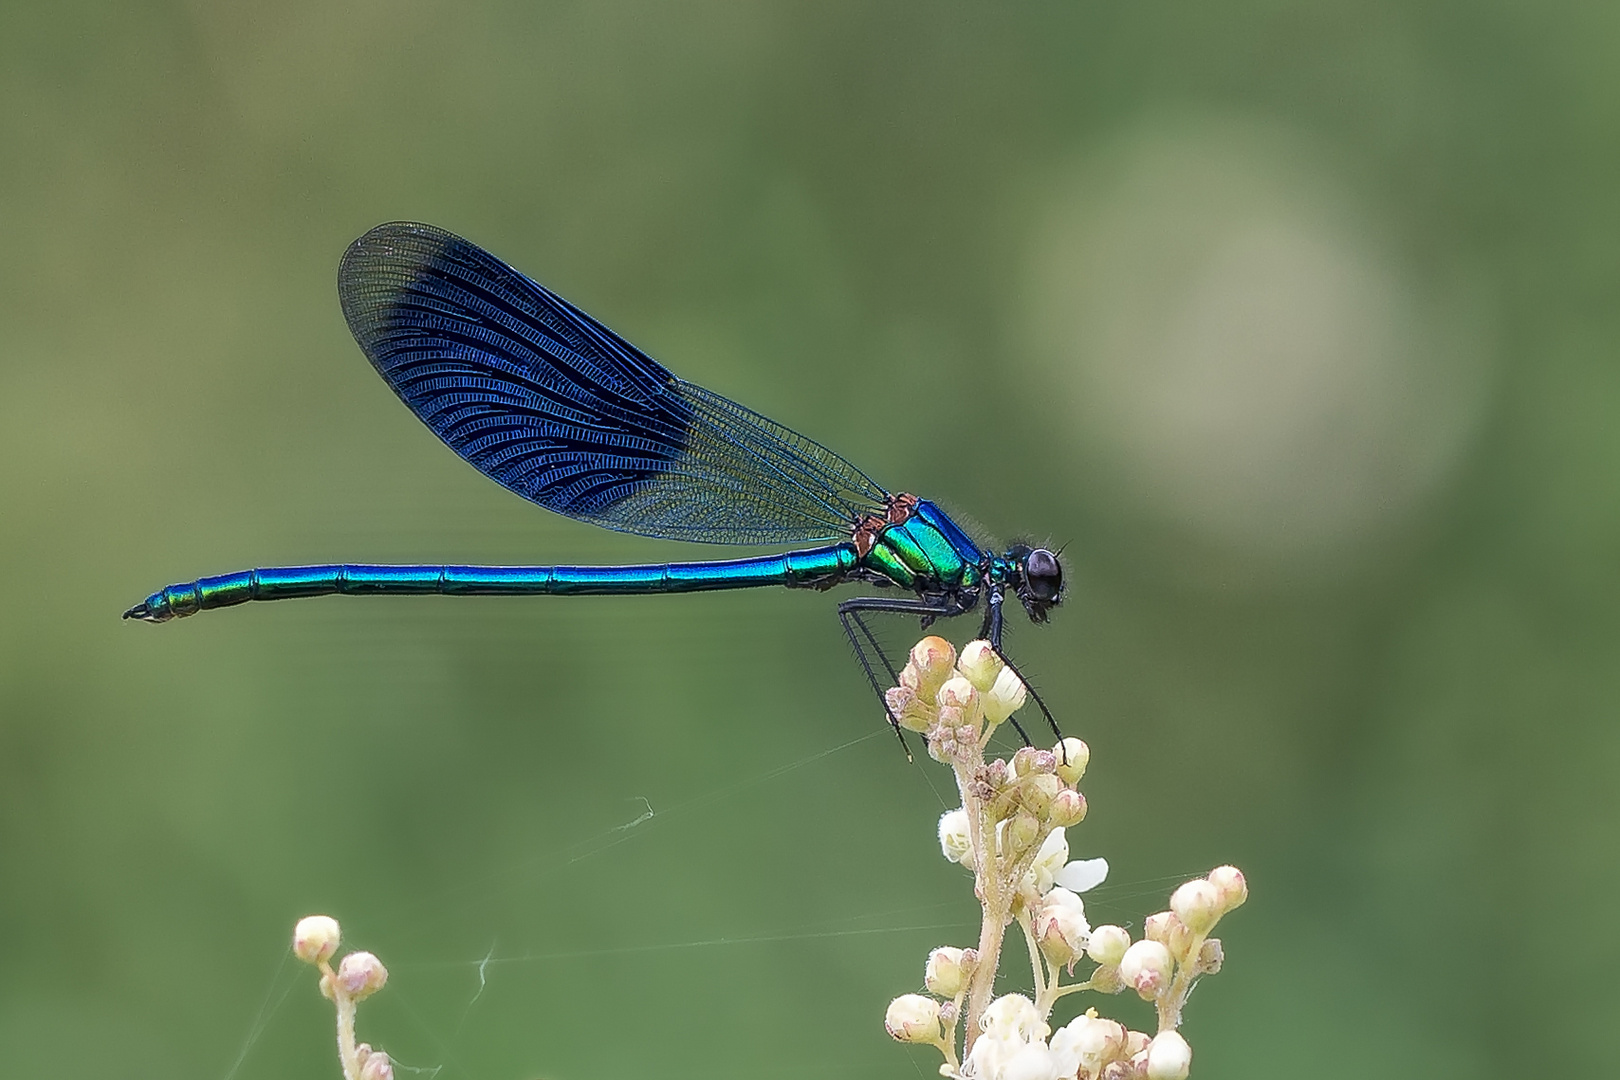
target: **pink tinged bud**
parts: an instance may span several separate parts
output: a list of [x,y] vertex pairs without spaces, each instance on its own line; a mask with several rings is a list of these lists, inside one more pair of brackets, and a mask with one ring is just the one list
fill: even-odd
[[1053,826],[1064,827],[1073,826],[1084,820],[1088,807],[1085,797],[1080,792],[1067,788],[1061,790],[1053,797],[1047,812],[1049,821]]
[[1068,737],[1063,739],[1053,751],[1057,761],[1056,773],[1063,781],[1071,786],[1079,781],[1085,773],[1089,760],[1089,748],[1085,742],[1077,738]]
[[1213,927],[1224,910],[1221,893],[1212,883],[1204,879],[1197,879],[1185,883],[1176,889],[1171,898],[1170,907],[1182,924],[1195,934],[1203,934]]
[[901,686],[888,689],[885,693],[885,701],[889,712],[899,725],[909,730],[917,732],[925,732],[934,723],[934,711],[910,688]]
[[386,1053],[381,1051],[372,1051],[365,1060],[359,1074],[359,1080],[393,1080],[393,1071],[390,1059]]
[[963,989],[972,970],[967,963],[965,950],[952,947],[940,947],[930,952],[925,971],[925,984],[930,992],[943,998],[954,998]]
[[960,676],[953,676],[945,681],[940,687],[937,693],[937,700],[941,709],[958,709],[964,718],[963,722],[973,714],[979,700],[980,695],[969,680]]
[[339,966],[336,977],[336,987],[341,994],[356,1001],[363,1000],[382,988],[387,980],[388,972],[379,959],[369,952],[354,952],[345,956]]
[[1138,1076],[1132,1064],[1125,1061],[1114,1061],[1107,1064],[1098,1075],[1098,1080],[1137,1080]]
[[1151,1043],[1153,1037],[1143,1032],[1133,1030],[1128,1032],[1124,1054],[1131,1057],[1144,1053]]
[[1131,943],[1128,932],[1122,927],[1110,924],[1097,927],[1092,933],[1087,944],[1087,954],[1098,964],[1111,967],[1118,966]]
[[333,955],[341,940],[340,927],[336,920],[324,915],[314,915],[303,918],[296,924],[293,941],[293,950],[298,959],[310,964],[316,964],[328,960]]
[[972,733],[976,742],[976,732],[973,732],[973,721],[967,710],[955,705],[938,707],[936,714],[938,727],[942,736],[948,733],[954,735]]
[[1063,788],[1060,780],[1052,773],[1036,773],[1020,780],[1019,787],[1019,795],[1021,803],[1032,813],[1041,817],[1048,817],[1054,798],[1060,793],[1075,794]]
[[949,1026],[956,1022],[958,1015],[958,1008],[954,1000],[941,1003],[939,1011],[942,1024]]
[[956,665],[962,676],[968,679],[980,693],[989,691],[1005,665],[987,641],[977,640],[965,645]]
[[886,1011],[885,1028],[892,1038],[900,1042],[913,1043],[938,1043],[942,1037],[938,1002],[930,998],[915,994],[905,994],[893,1000]]
[[984,715],[991,727],[1002,723],[1025,703],[1027,691],[1024,685],[1009,667],[1000,673],[991,689],[983,695]]
[[1189,1074],[1192,1054],[1190,1046],[1176,1030],[1162,1031],[1154,1037],[1147,1050],[1146,1073],[1148,1080],[1184,1080]]
[[1048,752],[1031,746],[1023,746],[1016,751],[1010,763],[1010,771],[1021,777],[1026,777],[1039,772],[1053,772],[1055,761]]
[[1221,909],[1223,913],[1242,905],[1249,896],[1245,878],[1241,871],[1231,866],[1223,866],[1215,869],[1208,876],[1209,883],[1217,889],[1221,898]]
[[1144,939],[1154,941],[1163,943],[1168,941],[1170,927],[1175,917],[1172,912],[1164,911],[1148,916],[1144,924]]
[[1124,983],[1135,990],[1145,1000],[1151,1000],[1169,984],[1173,968],[1173,962],[1169,950],[1160,942],[1144,940],[1132,944],[1126,951],[1119,964],[1120,976]]
[[1037,943],[1042,952],[1054,966],[1065,966],[1071,964],[1086,946],[1089,930],[1081,908],[1066,903],[1058,902],[1044,905],[1033,919],[1033,929]]
[[925,697],[932,696],[946,679],[950,677],[956,661],[956,654],[953,646],[942,638],[931,635],[920,640],[911,650],[908,667],[913,672],[918,692]]

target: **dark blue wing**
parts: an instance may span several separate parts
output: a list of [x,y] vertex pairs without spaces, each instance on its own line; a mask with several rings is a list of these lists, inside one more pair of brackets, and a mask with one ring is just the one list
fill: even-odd
[[339,296],[350,329],[373,365],[414,413],[457,453],[501,485],[555,512],[616,530],[684,540],[757,544],[846,538],[858,517],[882,509],[885,492],[853,466],[818,444],[705,389],[683,381],[598,322],[469,242],[434,226],[392,222],[375,228],[351,245],[339,268]]

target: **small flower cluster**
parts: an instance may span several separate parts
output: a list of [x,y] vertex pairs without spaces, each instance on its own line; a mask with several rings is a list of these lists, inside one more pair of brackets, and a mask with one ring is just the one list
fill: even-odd
[[[1197,978],[1220,970],[1222,943],[1209,935],[1222,915],[1243,903],[1248,891],[1242,873],[1226,866],[1176,889],[1168,911],[1148,917],[1140,942],[1119,925],[1089,926],[1080,894],[1102,882],[1109,871],[1105,859],[1070,861],[1066,829],[1084,820],[1087,802],[1077,786],[1089,763],[1089,748],[1079,739],[1065,738],[1050,751],[1026,746],[1006,760],[985,761],[984,752],[996,728],[1024,704],[1027,689],[987,642],[973,641],[958,655],[943,638],[926,637],[913,648],[897,685],[885,694],[890,713],[902,726],[925,735],[931,757],[953,767],[963,805],[940,818],[939,841],[944,857],[972,869],[983,916],[978,948],[940,947],[930,953],[923,978],[929,995],[905,994],[890,1003],[884,1026],[895,1040],[937,1046],[945,1059],[940,1075],[959,1080],[1181,1080],[1190,1072],[1191,1048],[1177,1030],[1186,998]],[[1128,989],[1156,1005],[1159,1031],[1151,1037],[1088,1011],[1053,1033],[1048,1021],[1059,998],[1085,989],[1114,995]],[[1029,947],[1035,994],[992,997],[1005,928],[1018,923]],[[1083,981],[1063,983],[1083,957],[1096,965]]]
[[385,986],[388,974],[380,960],[370,952],[356,951],[343,957],[335,972],[329,964],[342,938],[338,921],[323,915],[313,915],[300,920],[295,927],[293,949],[297,958],[316,967],[320,973],[319,987],[322,995],[335,1003],[340,1064],[345,1080],[393,1080],[393,1067],[387,1053],[355,1041],[354,1027],[357,1004]]

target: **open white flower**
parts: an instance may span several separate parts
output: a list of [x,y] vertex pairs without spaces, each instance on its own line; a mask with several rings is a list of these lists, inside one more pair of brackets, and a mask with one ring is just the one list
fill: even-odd
[[1086,892],[1105,881],[1109,870],[1107,859],[1097,858],[1069,862],[1053,873],[1053,879],[1056,884],[1076,893]]
[[1127,1036],[1126,1028],[1115,1021],[1099,1018],[1094,1008],[1076,1018],[1052,1035],[1051,1048],[1063,1076],[1072,1075],[1079,1067],[1094,1075],[1099,1073],[1104,1065],[1119,1058],[1124,1054]]
[[1051,830],[1039,850],[1023,881],[1037,895],[1044,895],[1053,887],[1056,873],[1063,868],[1068,858],[1069,852],[1064,829],[1058,826]]
[[1037,1041],[1020,1045],[1009,1054],[1001,1064],[997,1080],[1054,1080],[1058,1077],[1057,1060],[1045,1043]]
[[1049,1031],[1041,1012],[1028,997],[1015,993],[1004,995],[996,999],[986,1008],[981,1021],[981,1028],[987,1036],[1026,1042],[1044,1040]]

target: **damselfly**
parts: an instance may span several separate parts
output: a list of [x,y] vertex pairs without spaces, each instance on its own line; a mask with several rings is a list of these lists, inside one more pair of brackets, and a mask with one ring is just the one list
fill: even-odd
[[873,656],[892,682],[898,676],[863,616],[879,611],[920,616],[924,624],[984,608],[980,635],[1002,656],[1004,594],[1010,591],[1035,623],[1063,598],[1062,570],[1054,551],[1017,543],[1001,554],[982,549],[935,504],[908,493],[891,494],[832,451],[750,410],[676,376],[594,319],[470,242],[430,225],[391,222],[373,229],[352,244],[339,265],[339,296],[349,328],[376,369],[412,411],[454,451],[495,482],[552,511],[606,528],[650,536],[708,543],[765,545],[821,542],[821,546],[738,559],[628,566],[466,566],[345,564],[255,569],[169,586],[129,609],[123,617],[156,622],[250,601],[326,595],[611,595],[690,592],[775,585],[820,589],[857,582],[907,591],[906,597],[861,596],[838,604],[840,621],[873,688],[883,695]]

